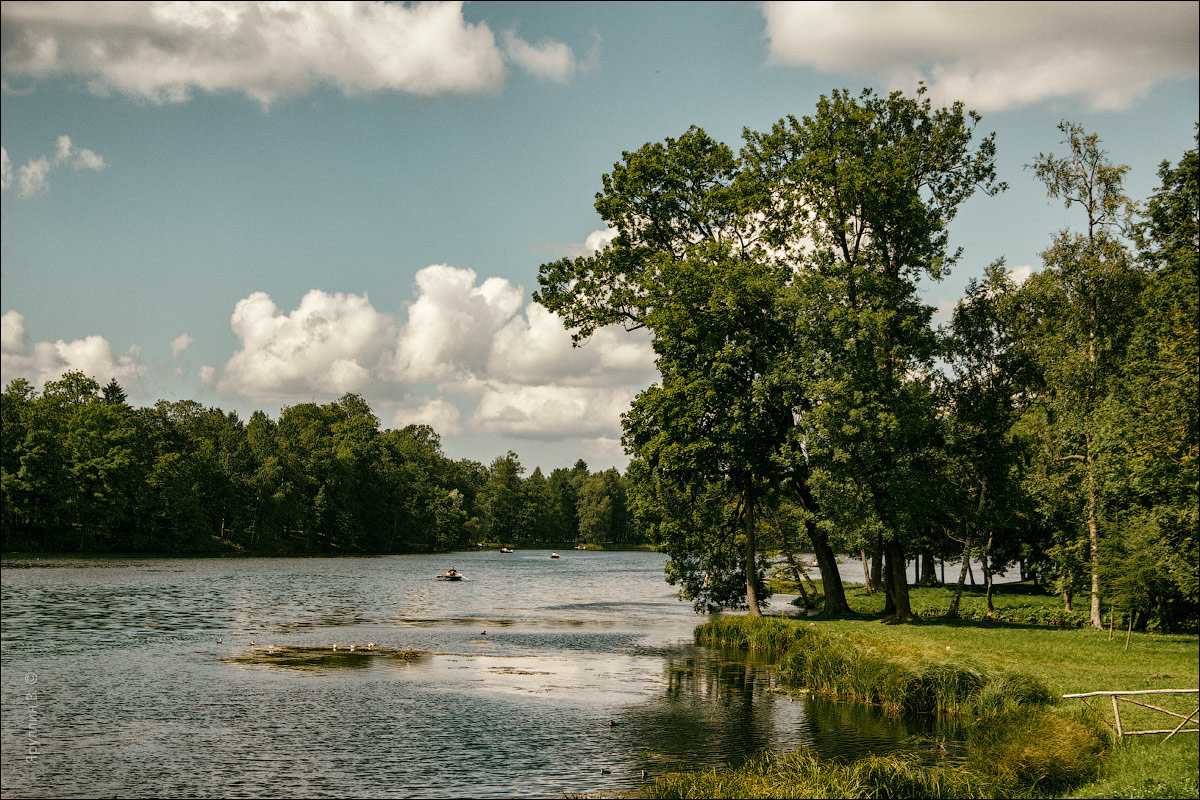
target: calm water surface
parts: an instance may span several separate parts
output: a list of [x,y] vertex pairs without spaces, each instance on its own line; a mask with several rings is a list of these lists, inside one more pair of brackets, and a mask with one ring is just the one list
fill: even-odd
[[[791,698],[774,691],[775,674],[746,655],[694,646],[691,632],[703,620],[664,583],[662,554],[636,553],[522,551],[337,559],[5,559],[2,572],[2,786],[5,797],[187,796],[546,797],[636,789],[646,774],[732,763],[764,749],[810,748],[830,758],[902,750],[928,752],[929,722],[888,718],[850,705]],[[316,648],[329,657],[305,664],[275,658],[270,648]],[[367,645],[420,653],[404,659],[360,652]],[[432,579],[452,565],[468,577],[459,583]],[[783,595],[773,600],[775,611],[790,607]]]

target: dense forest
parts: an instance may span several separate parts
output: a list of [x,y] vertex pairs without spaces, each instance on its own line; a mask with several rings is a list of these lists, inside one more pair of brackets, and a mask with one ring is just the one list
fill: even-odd
[[834,92],[810,116],[785,118],[764,133],[747,130],[739,153],[696,128],[621,156],[596,197],[596,211],[618,234],[595,255],[542,264],[536,298],[581,339],[615,323],[650,332],[661,379],[637,396],[622,420],[629,470],[590,473],[586,464],[527,476],[513,452],[488,465],[447,459],[429,427],[384,430],[361,396],[285,408],[276,422],[258,411],[248,420],[189,401],[133,409],[119,386],[70,372],[40,389],[17,379],[3,393],[3,545],[4,551],[305,554],[418,552],[494,544],[653,544],[669,555],[667,578],[699,609],[746,608],[755,615],[770,592],[769,570],[803,551],[815,552],[827,612],[846,611],[837,554],[863,560],[869,590],[885,591],[887,613],[909,620],[909,565],[917,560],[920,580],[962,584],[974,559],[990,589],[992,575],[1018,564],[1023,576],[1087,609],[1092,626],[1118,615],[1136,628],[1195,629],[1200,622],[1198,268],[1200,197],[1196,148],[1159,168],[1160,188],[1140,203],[1124,193],[1125,166],[1110,162],[1097,135],[1064,121],[1059,151],[1040,154],[1026,172],[1079,220],[1047,243],[1040,267],[1022,282],[999,261],[981,269],[948,323],[938,326],[917,288],[958,266],[962,252],[949,249],[948,226],[966,199],[1007,189],[995,176],[995,135],[975,139],[979,116],[958,104],[934,109],[922,89],[916,95]]
[[436,433],[426,425],[384,430],[366,402],[354,393],[328,404],[307,403],[284,408],[276,422],[258,411],[244,424],[237,415],[189,401],[157,403],[153,408],[132,408],[115,380],[104,386],[77,371],[45,384],[40,393],[21,378],[10,383],[2,397],[3,550],[11,552],[206,554],[298,554],[311,555],[445,551],[487,543],[515,546],[550,544],[632,545],[643,540],[626,505],[627,480],[614,469],[591,474],[583,461],[545,476],[536,468],[528,477],[514,452],[498,457],[488,466],[444,456]]

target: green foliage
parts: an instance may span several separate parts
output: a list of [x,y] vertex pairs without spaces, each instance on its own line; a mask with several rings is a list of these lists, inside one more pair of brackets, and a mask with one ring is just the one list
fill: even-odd
[[[474,545],[488,532],[508,542],[570,544],[578,538],[578,491],[562,492],[563,481],[544,482],[538,470],[526,480],[514,453],[496,460],[491,471],[471,462],[454,462],[444,457],[436,433],[424,425],[384,431],[366,402],[355,394],[327,404],[306,403],[284,409],[277,423],[258,411],[244,425],[236,415],[190,401],[159,402],[152,408],[131,409],[114,381],[102,390],[81,373],[70,373],[47,384],[40,395],[26,381],[13,381],[0,399],[3,424],[0,486],[3,490],[3,545],[4,551],[237,554],[383,553],[446,550]],[[614,470],[591,476],[581,461],[569,475],[568,486],[594,482],[589,500],[609,509],[611,528],[603,535],[604,542],[635,543],[641,536],[627,508],[625,479]]]
[[[794,457],[810,468],[810,484],[823,518],[839,529],[880,531],[889,562],[902,562],[906,546],[913,552],[938,480],[938,432],[929,376],[938,346],[930,324],[932,309],[920,300],[916,287],[921,278],[939,279],[956,261],[959,253],[949,251],[947,226],[963,203],[979,188],[991,195],[1004,187],[995,181],[993,136],[973,144],[978,116],[958,103],[936,110],[921,88],[914,98],[895,92],[883,98],[868,90],[855,97],[844,91],[822,97],[813,116],[785,118],[763,134],[747,133],[746,159],[767,201],[762,205],[769,242],[793,259],[798,275],[794,288],[798,342],[797,369],[805,373],[804,401],[800,407]],[[896,579],[886,589],[900,619],[909,618],[906,583]]]
[[[597,195],[596,210],[617,232],[611,246],[590,257],[542,265],[536,300],[561,316],[579,341],[606,324],[650,331],[663,380],[640,394],[624,419],[624,444],[636,460],[637,504],[672,561],[670,576],[699,608],[746,607],[757,614],[762,590],[760,519],[789,495],[821,508],[823,520],[854,530],[885,528],[892,560],[902,559],[901,532],[927,502],[935,414],[927,379],[911,375],[932,366],[937,344],[929,325],[932,310],[917,298],[916,283],[922,276],[939,277],[958,257],[948,252],[947,225],[973,191],[996,192],[993,140],[971,144],[977,117],[958,104],[935,110],[921,87],[916,96],[835,93],[822,98],[813,117],[783,119],[765,134],[746,131],[740,155],[693,126],[681,136],[623,153]],[[743,590],[731,578],[739,568],[745,575]]]

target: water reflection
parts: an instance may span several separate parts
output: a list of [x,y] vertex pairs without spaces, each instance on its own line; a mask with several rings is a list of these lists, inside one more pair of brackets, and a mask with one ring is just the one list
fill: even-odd
[[[647,773],[734,763],[763,749],[809,747],[829,757],[923,747],[921,723],[903,722],[857,708],[780,695],[777,674],[757,656],[697,647],[690,640],[700,621],[662,579],[663,558],[659,554],[568,552],[556,561],[539,554],[456,553],[453,561],[471,580],[451,584],[432,580],[445,566],[445,556],[327,559],[162,559],[5,561],[2,574],[4,743],[0,773],[5,796],[182,796],[545,797],[635,789]],[[18,720],[28,721],[35,710],[40,758],[26,763]],[[24,675],[36,677],[37,701],[28,701]]]
[[926,761],[963,760],[961,733],[953,720],[931,716],[907,717],[888,715],[860,705],[807,696],[787,695],[776,671],[761,655],[710,648],[682,648],[664,655],[665,691],[656,699],[629,709],[625,717],[644,768],[652,775],[724,762],[734,766],[765,750],[807,749],[826,759],[852,760],[867,754],[916,753]]

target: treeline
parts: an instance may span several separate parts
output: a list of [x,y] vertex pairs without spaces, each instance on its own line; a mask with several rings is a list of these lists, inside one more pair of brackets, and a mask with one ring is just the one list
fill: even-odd
[[444,551],[487,543],[510,546],[591,544],[628,546],[644,540],[627,507],[625,478],[614,469],[592,473],[584,461],[544,476],[539,468],[528,475],[512,451],[488,465],[445,457],[437,434],[426,425],[384,430],[364,399],[352,393],[328,404],[307,403],[284,408],[276,422],[258,410],[244,424],[235,413],[204,407],[195,401],[160,402],[151,408],[132,408],[116,380],[103,387],[80,372],[70,372],[36,390],[24,379],[13,380],[3,392],[1,478],[4,552],[206,554],[340,554]]
[[[777,553],[794,554],[810,541],[822,576],[826,611],[848,612],[834,553],[861,557],[896,621],[912,619],[908,590],[913,559],[921,559],[921,578],[933,582],[936,559],[982,563],[985,581],[1014,564],[1083,610],[1091,624],[1196,628],[1200,608],[1197,519],[1198,387],[1198,150],[1160,167],[1161,187],[1140,203],[1122,188],[1128,167],[1110,162],[1097,136],[1064,121],[1061,150],[1033,158],[1027,173],[1074,213],[1076,224],[1048,241],[1040,269],[1022,283],[999,260],[971,283],[950,324],[937,326],[917,286],[943,277],[962,257],[949,243],[948,226],[968,197],[1005,191],[995,172],[996,136],[975,137],[979,116],[959,103],[935,109],[921,86],[916,95],[833,92],[808,117],[786,117],[765,131],[746,130],[740,152],[696,129],[622,154],[596,196],[596,210],[616,234],[610,246],[591,256],[542,264],[536,298],[583,337],[614,322],[650,333],[661,379],[636,397],[623,422],[634,506],[668,559],[668,576],[698,608],[747,608],[754,615],[771,590],[765,578]],[[960,586],[965,572],[955,569],[945,579]]]

